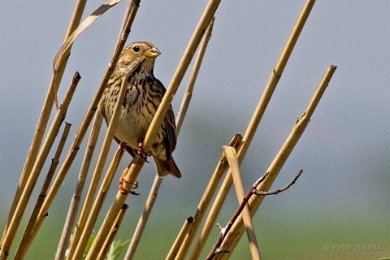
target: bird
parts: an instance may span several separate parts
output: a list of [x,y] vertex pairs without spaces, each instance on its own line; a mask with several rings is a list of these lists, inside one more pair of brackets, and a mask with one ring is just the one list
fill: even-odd
[[136,153],[142,156],[146,159],[148,155],[152,156],[156,166],[158,176],[161,177],[172,175],[181,179],[181,173],[172,155],[176,145],[177,140],[175,118],[172,106],[170,106],[154,139],[150,150],[147,155],[143,150],[143,141],[154,116],[162,100],[166,90],[162,82],[155,77],[153,71],[156,58],[161,54],[153,43],[145,41],[140,41],[132,43],[123,49],[116,65],[104,91],[102,99],[102,111],[107,125],[113,115],[122,81],[127,80],[126,90],[119,117],[117,126],[114,135],[114,139],[118,142],[125,142],[127,146],[126,150],[134,157]]

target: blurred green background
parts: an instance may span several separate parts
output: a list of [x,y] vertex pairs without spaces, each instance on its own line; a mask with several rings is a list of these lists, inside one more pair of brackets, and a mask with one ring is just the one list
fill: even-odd
[[[389,190],[390,176],[390,116],[389,29],[389,1],[341,1],[329,0],[316,3],[276,90],[242,166],[245,184],[248,188],[266,169],[290,132],[296,119],[304,110],[324,72],[330,64],[336,64],[338,69],[309,125],[275,183],[273,188],[285,186],[301,167],[305,171],[297,183],[287,191],[279,195],[266,198],[254,220],[256,231],[264,259],[377,259],[390,256]],[[167,178],[162,185],[160,194],[137,253],[137,259],[163,259],[186,217],[194,214],[196,207],[221,152],[221,146],[226,144],[234,134],[244,132],[272,70],[305,2],[282,0],[278,1],[222,1],[218,10],[213,33],[196,86],[193,100],[179,138],[175,156],[184,177],[180,180]],[[0,85],[1,89],[0,166],[1,180],[0,199],[0,229],[4,226],[5,221],[52,73],[52,61],[64,37],[75,2],[57,1],[34,2],[6,1],[0,10],[1,33],[0,42]],[[162,53],[156,62],[155,75],[167,85],[182,55],[207,1],[190,1],[171,0],[163,2],[143,0],[128,41],[145,40],[154,42]],[[78,70],[82,77],[66,119],[73,124],[71,138],[76,131],[112,54],[126,5],[122,3],[111,10],[85,31],[75,43],[59,94],[61,98],[74,72]],[[54,255],[72,193],[75,185],[85,145],[85,141],[80,152],[27,259],[52,259]],[[129,208],[118,237],[124,240],[130,238],[142,209],[154,176],[153,164],[148,164],[139,178],[141,196],[128,198]],[[218,221],[223,226],[237,207],[236,196],[232,192]],[[246,237],[244,235],[232,259],[250,259]],[[187,76],[172,103],[176,114],[187,82]],[[97,8],[104,1],[88,1],[85,16]],[[215,241],[219,231],[216,226],[207,248]],[[114,183],[108,201],[112,201],[117,187]],[[129,157],[125,156],[121,168],[127,164]]]

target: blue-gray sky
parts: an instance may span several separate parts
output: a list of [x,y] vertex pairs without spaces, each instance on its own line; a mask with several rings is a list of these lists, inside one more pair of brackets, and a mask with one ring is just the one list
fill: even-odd
[[[297,117],[303,112],[329,64],[336,64],[338,68],[306,131],[283,169],[275,186],[285,185],[299,169],[303,168],[304,174],[295,186],[283,195],[265,200],[264,210],[287,216],[299,216],[303,213],[310,216],[326,216],[333,222],[353,217],[352,221],[368,226],[389,213],[386,200],[389,196],[390,114],[390,75],[389,71],[390,57],[389,47],[390,2],[385,0],[369,1],[341,1],[329,0],[316,3],[276,90],[242,167],[247,187],[263,173],[291,130]],[[170,178],[163,184],[160,201],[170,210],[186,216],[192,213],[218,159],[222,146],[237,132],[244,132],[271,72],[303,6],[306,1],[222,1],[216,15],[214,30],[197,83],[189,113],[182,129],[175,155],[183,175],[181,180]],[[0,146],[1,198],[0,205],[1,219],[5,216],[15,189],[52,74],[52,60],[64,37],[75,3],[63,1],[5,1],[0,10],[1,35],[0,40],[1,109]],[[145,40],[154,42],[163,54],[156,61],[155,73],[167,86],[203,10],[206,1],[142,1],[128,41]],[[108,12],[82,34],[75,43],[60,91],[61,97],[74,72],[78,70],[82,77],[66,119],[74,125],[70,136],[73,137],[113,52],[126,4],[121,3]],[[148,166],[140,178],[144,196],[154,175],[152,166]],[[67,179],[63,196],[71,196],[80,158]],[[172,104],[177,112],[187,79],[186,77]],[[89,1],[85,14],[90,13],[103,2]],[[177,205],[190,209],[182,214]],[[389,223],[381,222],[382,227],[389,229]],[[236,202],[232,196],[230,203],[234,206]]]

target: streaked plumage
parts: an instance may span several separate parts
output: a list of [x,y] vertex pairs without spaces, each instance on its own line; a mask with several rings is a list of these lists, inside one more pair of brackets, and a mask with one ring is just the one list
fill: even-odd
[[[135,42],[126,47],[122,52],[117,65],[107,85],[103,98],[103,114],[107,123],[109,122],[113,113],[117,98],[122,82],[133,67],[137,66],[134,71],[129,77],[128,84],[117,128],[115,134],[115,138],[119,141],[126,142],[130,148],[128,151],[133,155],[143,141],[149,126],[165,93],[165,88],[161,82],[154,77],[153,70],[155,59],[160,53],[156,47],[150,42]],[[165,117],[151,148],[151,152],[157,167],[158,176],[165,176],[170,174],[180,178],[181,174],[172,157],[172,153],[176,145],[176,129],[174,113],[172,107],[170,107]],[[137,62],[139,58],[144,58],[138,65]]]

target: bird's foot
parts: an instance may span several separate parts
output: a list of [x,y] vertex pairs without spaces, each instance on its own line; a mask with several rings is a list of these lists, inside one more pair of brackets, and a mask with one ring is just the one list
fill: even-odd
[[143,142],[141,141],[138,142],[137,155],[138,155],[142,158],[147,162],[149,163],[148,159],[147,161],[148,156],[150,156],[150,154],[146,153],[143,148]]
[[128,185],[127,184],[129,183],[124,176],[124,174],[122,174],[119,181],[119,188],[122,194],[126,195],[126,194],[139,195],[139,193],[132,191],[132,189],[136,189],[138,187],[138,183],[137,179],[134,183],[131,184],[131,189],[127,188]]

